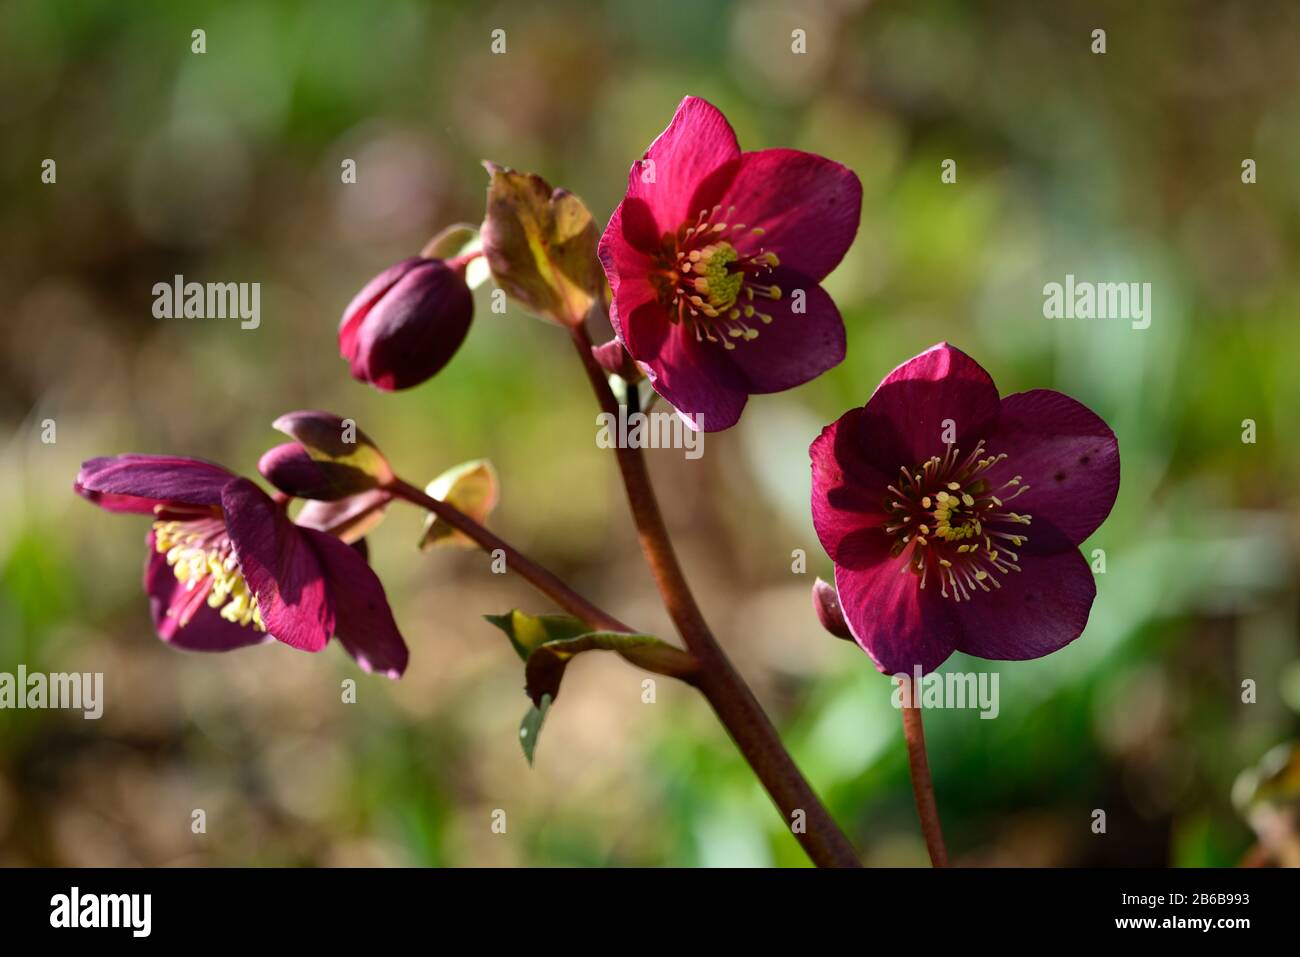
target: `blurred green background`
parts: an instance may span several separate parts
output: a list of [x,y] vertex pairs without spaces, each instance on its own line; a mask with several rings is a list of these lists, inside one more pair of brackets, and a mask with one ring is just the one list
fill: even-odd
[[[790,3],[137,3],[21,1],[0,3],[0,322],[0,671],[104,671],[108,703],[97,723],[70,712],[0,711],[0,864],[805,865],[804,856],[701,699],[665,680],[644,705],[640,674],[611,655],[584,655],[571,669],[530,771],[516,738],[525,703],[519,660],[481,613],[552,609],[475,552],[417,553],[421,515],[396,505],[369,543],[414,657],[402,682],[364,676],[336,644],[314,657],[273,645],[217,657],[179,654],[153,637],[139,584],[146,520],[96,511],[69,490],[81,459],[126,451],[203,455],[251,475],[278,413],[317,406],[356,418],[415,483],[471,457],[492,458],[505,491],[492,527],[628,622],[673,638],[634,540],[611,456],[595,446],[595,407],[563,334],[515,310],[495,316],[481,290],[476,324],[453,365],[420,389],[384,396],[350,380],[335,347],[337,317],[359,286],[448,223],[482,218],[485,158],[540,173],[582,195],[602,222],[621,196],[627,170],[689,92],[719,104],[748,148],[788,146],[821,152],[854,168],[866,188],[861,232],[828,285],[850,330],[847,361],[808,387],[752,401],[739,427],[707,438],[703,459],[649,453],[669,521],[708,618],[868,864],[924,864],[891,687],[858,649],[820,634],[807,599],[813,576],[831,571],[808,520],[808,442],[903,360],[944,338],[976,356],[1005,391],[1058,387],[1097,410],[1119,434],[1124,478],[1115,511],[1085,548],[1108,556],[1086,635],[1050,659],[1002,665],[998,720],[959,710],[926,714],[938,802],[957,861],[972,865],[1232,865],[1255,840],[1229,798],[1238,774],[1300,731],[1295,414],[1300,245],[1300,9],[1292,4]],[[262,324],[152,318],[152,286],[180,272],[189,280],[262,283]],[[1065,278],[1153,283],[1153,323],[1043,319],[1042,286]],[[340,703],[340,681],[357,678],[359,702]],[[957,184],[939,182],[943,159],[957,159]],[[791,574],[792,550],[807,550],[808,574]],[[1105,56],[1089,52],[1094,28],[1108,31]],[[1242,159],[1258,162],[1258,184],[1241,183]],[[1093,808],[1107,810],[1107,834],[1091,833]],[[490,53],[491,30],[506,30],[507,53]],[[43,159],[57,160],[57,184],[41,184]],[[357,160],[358,183],[339,182],[345,158]],[[207,834],[190,833],[195,808],[207,811]],[[190,52],[194,28],[206,30],[207,53]],[[793,29],[806,30],[807,53],[791,53]],[[57,422],[57,443],[40,442],[43,420]],[[507,834],[492,833],[493,810],[507,811]],[[1242,420],[1257,422],[1257,443],[1242,443]],[[986,667],[957,656],[944,670]]]

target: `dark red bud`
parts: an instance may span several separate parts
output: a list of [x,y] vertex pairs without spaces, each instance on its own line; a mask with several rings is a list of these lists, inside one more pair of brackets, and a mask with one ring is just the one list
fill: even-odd
[[448,363],[466,337],[473,314],[473,298],[465,279],[463,262],[454,266],[443,260],[414,257],[392,266],[371,280],[346,308],[339,329],[339,353],[348,361],[353,377],[387,392],[413,387],[432,377]]
[[830,634],[838,638],[850,641],[854,639],[844,618],[835,587],[818,577],[812,587],[812,601],[814,609],[823,628]]
[[617,375],[629,382],[639,381],[643,376],[640,367],[626,350],[620,340],[616,337],[601,345],[592,347],[592,354],[598,363],[608,374]]
[[326,501],[335,501],[375,487],[376,479],[364,471],[338,462],[313,459],[304,446],[296,442],[278,445],[267,451],[259,460],[258,471],[276,488],[293,497]]

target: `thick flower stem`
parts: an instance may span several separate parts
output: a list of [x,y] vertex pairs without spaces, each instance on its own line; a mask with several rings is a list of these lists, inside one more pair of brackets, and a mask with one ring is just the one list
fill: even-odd
[[585,623],[601,630],[632,633],[634,630],[596,606],[576,592],[550,571],[524,555],[480,524],[451,505],[430,496],[418,488],[396,477],[387,487],[394,495],[431,512],[454,528],[467,536],[488,553],[499,550],[504,554],[507,569],[519,575],[551,599],[560,607]]
[[[617,447],[616,456],[643,551],[668,612],[687,647],[701,665],[695,683],[714,710],[812,861],[820,867],[861,867],[852,844],[835,823],[782,744],[777,731],[712,634],[694,598],[676,557],[640,449]],[[604,373],[592,354],[592,344],[584,326],[572,328],[572,337],[602,411],[617,416],[619,410]]]
[[[919,692],[911,684],[904,690],[902,711],[904,732],[914,795],[923,834],[932,864],[936,868],[950,866],[948,855],[942,832],[926,750],[922,715],[920,707],[906,703],[914,700],[911,696]],[[910,683],[911,679],[902,679]]]

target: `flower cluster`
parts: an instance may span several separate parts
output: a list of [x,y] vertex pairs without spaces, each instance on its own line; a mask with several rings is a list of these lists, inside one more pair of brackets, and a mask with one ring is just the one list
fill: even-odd
[[[742,150],[724,114],[704,100],[689,96],[629,173],[626,192],[602,233],[580,199],[543,179],[490,163],[487,216],[481,228],[449,227],[420,252],[379,273],[345,307],[338,332],[339,350],[354,378],[385,391],[413,388],[443,370],[468,336],[478,267],[518,304],[570,331],[589,348],[584,325],[607,310],[614,339],[594,351],[592,367],[630,380],[641,376],[694,427],[717,431],[736,424],[750,395],[788,390],[834,367],[846,356],[845,322],[821,283],[843,259],[858,230],[863,190],[853,171],[825,157],[789,149]],[[834,586],[819,580],[813,599],[825,627],[860,644],[882,671],[932,670],[956,649],[989,658],[1029,658],[1055,651],[1082,633],[1096,590],[1077,546],[1106,518],[1118,490],[1119,464],[1116,438],[1098,416],[1065,395],[1041,390],[1000,397],[987,372],[960,351],[941,344],[904,363],[884,380],[867,403],[828,426],[812,444],[812,510],[816,532],[835,565]],[[274,497],[220,466],[190,458],[130,455],[87,461],[76,479],[76,492],[105,509],[152,515],[144,583],[158,635],[178,648],[227,651],[273,639],[302,650],[318,651],[334,636],[364,668],[397,677],[408,657],[382,588],[364,557],[364,533],[382,514],[399,483],[368,438],[341,439],[345,421],[322,413],[293,413],[275,424],[294,439],[265,453],[258,469],[278,490]],[[484,514],[496,501],[496,473],[482,461],[450,472],[429,491],[454,507]],[[464,540],[450,525],[433,523],[423,543]],[[307,500],[292,519],[288,504]]]

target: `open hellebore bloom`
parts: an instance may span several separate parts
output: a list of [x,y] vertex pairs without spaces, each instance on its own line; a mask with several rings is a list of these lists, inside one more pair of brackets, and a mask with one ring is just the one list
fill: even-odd
[[386,269],[368,283],[346,308],[339,329],[339,353],[348,361],[353,377],[386,392],[418,386],[438,372],[449,362],[466,337],[473,314],[473,298],[465,277],[467,258],[448,260],[413,257]]
[[687,96],[668,127],[631,168],[627,193],[602,235],[598,253],[615,296],[610,319],[631,356],[644,365],[655,389],[685,416],[701,415],[706,432],[728,428],[737,421],[749,395],[781,391],[804,383],[839,363],[845,354],[845,332],[839,311],[818,283],[838,265],[858,231],[862,190],[854,172],[821,156],[785,148],[742,153],[727,119],[707,101]]
[[1052,390],[1034,390],[1001,397],[987,372],[961,351],[941,343],[898,367],[881,383],[865,407],[849,411],[812,442],[812,514],[818,537],[835,564],[835,582],[844,618],[854,638],[883,673],[932,672],[955,650],[989,659],[1030,659],[1054,652],[1082,634],[1096,591],[1091,569],[1077,548],[1108,516],[1118,491],[1120,468],[1116,437],[1103,420],[1076,400]]
[[358,551],[329,534],[291,522],[284,509],[251,482],[207,461],[180,457],[125,455],[84,462],[74,487],[80,495],[109,511],[153,514],[144,582],[156,631],[162,640],[191,651],[225,651],[274,638],[299,650],[320,651],[333,635],[365,670],[400,677],[409,656],[378,579]]

